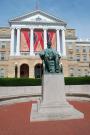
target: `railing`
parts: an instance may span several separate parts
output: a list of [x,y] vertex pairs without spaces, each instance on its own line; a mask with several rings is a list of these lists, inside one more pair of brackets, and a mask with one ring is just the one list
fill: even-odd
[[26,56],[30,55],[30,52],[20,52],[20,53],[22,56]]
[[86,41],[90,42],[90,38],[84,39],[85,38],[80,38],[76,40],[79,41]]
[[[30,52],[20,52],[21,55],[25,56],[29,56],[30,54]],[[34,55],[37,56],[38,56],[40,52],[34,52]]]

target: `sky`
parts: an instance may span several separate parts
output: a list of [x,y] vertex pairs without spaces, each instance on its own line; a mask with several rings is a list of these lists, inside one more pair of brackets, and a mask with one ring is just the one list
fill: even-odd
[[[67,27],[76,29],[76,34],[78,38],[82,38],[85,39],[89,38],[90,40],[90,0],[38,0],[39,9],[40,9],[55,16],[59,18],[67,23]],[[8,21],[9,20],[18,16],[20,16],[30,12],[34,10],[35,10],[36,6],[36,0],[0,0],[0,27],[2,27],[9,26]]]

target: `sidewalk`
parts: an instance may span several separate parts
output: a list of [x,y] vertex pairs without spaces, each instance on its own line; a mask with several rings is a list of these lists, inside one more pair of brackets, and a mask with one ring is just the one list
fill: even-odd
[[0,135],[90,135],[90,102],[69,102],[72,104],[79,110],[84,113],[85,117],[84,119],[74,120],[57,121],[47,122],[36,122],[30,123],[30,114],[32,102],[28,102],[26,103],[19,103],[11,105],[5,106],[0,106]]

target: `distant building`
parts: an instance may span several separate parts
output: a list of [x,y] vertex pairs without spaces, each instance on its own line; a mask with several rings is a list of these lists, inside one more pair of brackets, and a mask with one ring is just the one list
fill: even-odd
[[90,76],[90,41],[86,40],[86,41],[79,40],[76,36],[75,29],[70,29],[66,27],[67,24],[63,21],[51,15],[40,10],[35,11],[19,17],[17,17],[9,21],[9,23],[10,27],[0,27],[0,77],[21,77],[40,78],[42,75],[42,62],[38,54],[40,51],[47,48],[47,42],[51,40],[52,46],[52,48],[56,49],[58,52],[62,57],[61,61],[63,68],[64,76]]

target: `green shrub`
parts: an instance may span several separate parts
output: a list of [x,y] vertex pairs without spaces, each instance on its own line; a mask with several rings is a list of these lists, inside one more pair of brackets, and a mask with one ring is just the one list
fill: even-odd
[[[42,81],[41,79],[26,78],[0,78],[0,86],[40,86]],[[90,77],[66,77],[64,78],[65,84],[66,85],[81,85],[90,84]]]
[[33,79],[29,78],[31,79],[27,78],[0,78],[0,86],[37,86],[41,85],[41,79]]
[[65,85],[81,85],[90,84],[90,77],[66,77],[64,78],[65,82]]

